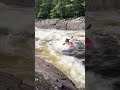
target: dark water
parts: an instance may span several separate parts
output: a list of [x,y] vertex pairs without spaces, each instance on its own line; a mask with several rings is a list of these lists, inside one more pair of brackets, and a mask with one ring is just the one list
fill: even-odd
[[[107,82],[106,84],[106,86],[108,82],[109,84],[110,82],[111,87],[110,89],[113,90],[120,90],[120,86],[119,88],[120,82],[119,84],[120,80],[120,68],[119,70],[120,66],[120,48],[119,50],[120,45],[118,45],[117,40],[113,39],[111,36],[107,35],[102,39],[101,40],[102,42],[101,47],[97,48],[93,48],[93,47],[86,48],[86,72],[94,72],[96,76],[97,75],[98,75],[104,79],[105,83],[106,82]],[[90,77],[86,77],[87,80]],[[109,89],[109,85],[106,87]],[[105,80],[107,80],[109,81],[105,81]],[[98,88],[100,88],[99,86]],[[91,53],[88,53],[89,52]]]

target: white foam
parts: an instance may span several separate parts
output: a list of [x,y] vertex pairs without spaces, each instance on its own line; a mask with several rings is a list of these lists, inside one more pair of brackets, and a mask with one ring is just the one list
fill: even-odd
[[[70,40],[73,42],[77,40],[77,39],[80,40],[82,39],[74,35],[74,33],[82,33],[79,31],[67,31],[63,30],[47,29],[40,29],[35,27],[36,31],[35,32],[35,37],[39,40],[36,40],[35,45],[37,49],[41,49],[45,51],[50,51],[50,53],[47,52],[44,54],[43,55],[43,51],[39,53],[41,57],[49,59],[48,61],[50,62],[59,69],[67,75],[75,84],[78,88],[86,86],[85,85],[85,68],[83,64],[82,63],[83,60],[80,60],[72,56],[67,56],[62,54],[61,51],[65,50],[69,50],[71,48],[66,45],[63,45],[63,42],[64,44],[66,38],[70,38],[72,36],[76,38]],[[75,43],[75,47],[77,48],[79,46],[78,43]],[[52,56],[56,57],[54,59],[56,58],[56,60],[52,60],[51,56],[54,57]],[[57,53],[59,52],[60,54]],[[41,56],[42,55],[44,56]]]

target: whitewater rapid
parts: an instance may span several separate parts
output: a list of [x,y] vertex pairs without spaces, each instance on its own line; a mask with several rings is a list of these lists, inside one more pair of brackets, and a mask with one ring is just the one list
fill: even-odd
[[[71,79],[74,84],[75,84],[77,88],[84,88],[85,86],[85,68],[83,64],[84,58],[79,58],[73,56],[75,55],[69,55],[69,52],[76,51],[79,48],[85,49],[84,48],[85,33],[84,30],[80,31],[74,31],[70,30],[68,31],[64,30],[48,29],[42,29],[35,27],[35,53],[36,57],[40,57],[47,61],[47,62],[51,63],[60,70],[70,79]],[[66,38],[71,38],[69,37],[73,36],[73,39],[71,39],[71,42],[73,42],[75,46],[72,48],[68,47],[67,45],[63,45],[64,42]],[[65,51],[68,53],[68,55],[66,55],[62,52]],[[72,53],[75,54],[74,52]]]

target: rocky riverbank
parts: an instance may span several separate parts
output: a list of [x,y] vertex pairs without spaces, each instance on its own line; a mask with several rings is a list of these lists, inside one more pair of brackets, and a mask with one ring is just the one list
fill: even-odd
[[36,86],[36,90],[49,90],[47,89],[52,90],[84,90],[81,88],[82,89],[77,89],[73,83],[72,83],[70,79],[68,79],[68,77],[61,72],[61,71],[56,68],[51,64],[46,62],[46,61],[41,59],[41,58],[36,57],[35,64],[35,70],[36,74],[35,72],[36,76],[35,81]]
[[67,19],[69,20],[64,19],[60,20],[61,19],[52,19],[38,20],[35,21],[35,26],[39,28],[48,29],[55,29],[68,30],[79,30],[83,29],[84,31],[85,27],[85,21],[84,17],[78,17],[80,18],[72,19]]

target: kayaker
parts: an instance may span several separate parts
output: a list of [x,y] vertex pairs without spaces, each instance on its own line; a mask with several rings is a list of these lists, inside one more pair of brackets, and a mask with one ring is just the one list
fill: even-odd
[[72,46],[74,46],[74,43],[73,42],[69,42],[71,41],[69,40],[73,38],[73,36],[69,39],[66,39],[64,44],[63,45],[67,44],[67,45],[71,47]]

